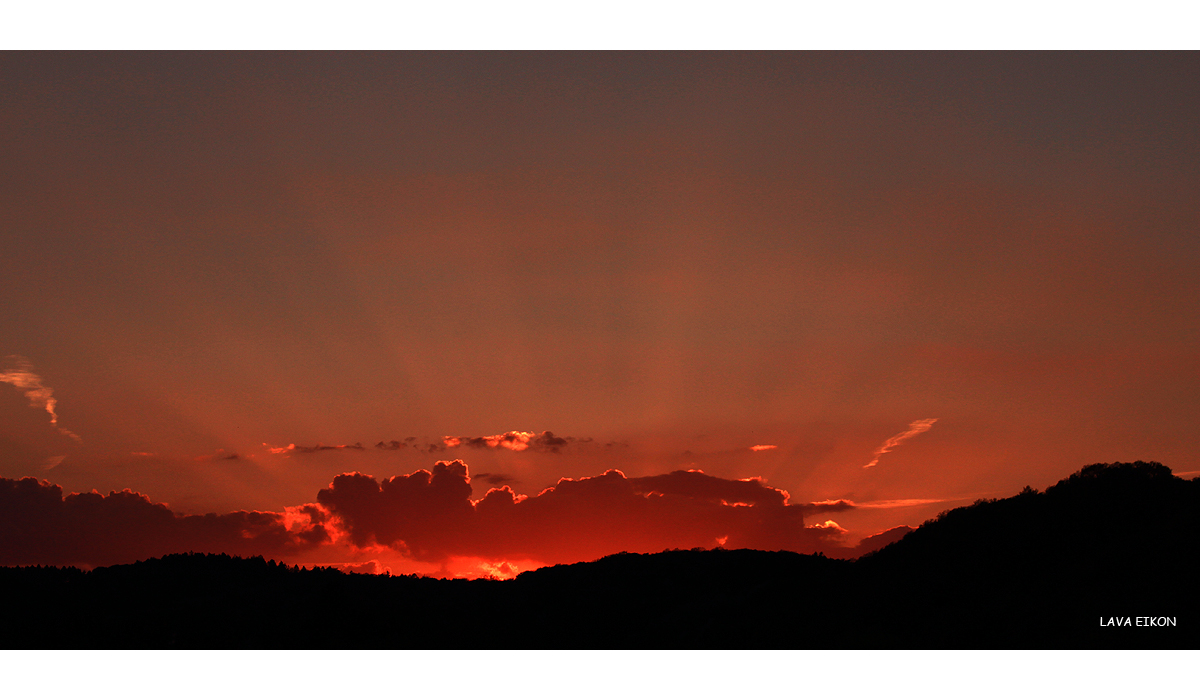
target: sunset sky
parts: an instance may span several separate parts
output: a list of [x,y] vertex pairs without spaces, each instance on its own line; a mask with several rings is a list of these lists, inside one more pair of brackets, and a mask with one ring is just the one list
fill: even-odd
[[[0,483],[4,565],[28,563],[99,565],[206,547],[377,571],[506,576],[527,568],[629,551],[720,545],[824,551],[982,499],[1047,487],[1088,463],[1154,459],[1185,475],[1200,473],[1200,128],[1200,57],[1192,53],[417,53],[0,53],[0,393],[0,477],[47,481]],[[47,522],[44,539],[16,525]]]

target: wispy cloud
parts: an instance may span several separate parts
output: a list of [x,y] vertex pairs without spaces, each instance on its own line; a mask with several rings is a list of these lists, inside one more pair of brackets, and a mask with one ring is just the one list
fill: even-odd
[[[267,443],[262,443],[269,453],[287,455],[293,453],[312,453],[325,451],[352,450],[357,450],[361,451],[365,449],[361,443],[334,445],[325,445],[318,443],[312,446],[304,446],[291,443],[285,447],[279,446],[273,446]],[[238,455],[221,455],[221,458],[228,459],[237,459]]]
[[43,384],[41,377],[33,372],[33,367],[29,360],[20,356],[13,355],[6,358],[10,363],[15,364],[15,368],[0,373],[0,381],[11,384],[24,391],[25,397],[29,399],[32,407],[44,409],[50,416],[52,424],[60,433],[77,441],[82,440],[75,433],[58,426],[58,417],[55,410],[57,400],[53,398],[53,390]]
[[874,452],[874,457],[870,463],[863,465],[863,468],[869,468],[875,466],[879,461],[879,457],[911,438],[924,432],[928,431],[937,420],[935,418],[914,421],[910,424],[908,430],[902,432],[887,439],[883,445]]
[[197,462],[205,462],[219,460],[237,460],[241,458],[238,453],[225,450],[224,448],[220,448],[213,453],[197,456],[192,459]]
[[778,446],[774,445],[764,444],[759,444],[750,447],[749,449],[756,452],[777,449]]

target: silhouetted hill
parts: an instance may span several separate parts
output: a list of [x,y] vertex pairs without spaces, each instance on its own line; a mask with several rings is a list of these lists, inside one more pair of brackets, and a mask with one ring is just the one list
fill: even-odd
[[1011,498],[982,501],[944,513],[884,549],[851,562],[786,552],[703,550],[614,555],[595,561],[525,572],[512,581],[472,581],[348,574],[332,569],[301,569],[259,559],[188,553],[87,572],[49,567],[0,568],[0,586],[8,603],[0,613],[0,639],[13,648],[1196,648],[1197,605],[1190,589],[1200,535],[1200,482],[1181,480],[1160,464],[1091,464],[1042,493],[1028,489]]
[[[861,578],[891,578],[893,591],[909,602],[906,623],[878,633],[898,646],[941,638],[949,646],[989,644],[977,635],[996,634],[997,646],[1018,647],[1058,646],[1087,647],[1196,647],[1197,606],[1186,582],[1194,580],[1200,545],[1200,481],[1179,479],[1160,463],[1091,464],[1041,493],[1028,489],[1007,499],[978,501],[974,505],[945,512],[899,541],[856,561]],[[1100,617],[1166,616],[1177,618],[1173,628],[1113,627],[1100,627]],[[966,622],[954,629],[943,624],[947,616],[961,616],[967,610],[978,631]]]

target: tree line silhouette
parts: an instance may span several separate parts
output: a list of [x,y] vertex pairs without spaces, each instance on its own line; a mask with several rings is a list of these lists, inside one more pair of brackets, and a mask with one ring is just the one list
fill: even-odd
[[[1195,648],[1198,642],[1195,594],[1190,590],[1200,533],[1200,481],[1179,479],[1160,463],[1091,464],[1043,492],[1027,488],[1011,498],[986,500],[942,513],[893,544],[851,561],[782,551],[728,550],[674,550],[653,554],[617,554],[592,562],[554,566],[522,573],[514,581],[458,580],[346,573],[332,568],[303,569],[258,557],[189,553],[87,571],[46,566],[0,568],[0,585],[8,603],[0,609],[0,637],[7,648],[841,648],[1017,648]],[[1101,620],[1115,616],[1168,616],[1174,626],[1103,626]]]

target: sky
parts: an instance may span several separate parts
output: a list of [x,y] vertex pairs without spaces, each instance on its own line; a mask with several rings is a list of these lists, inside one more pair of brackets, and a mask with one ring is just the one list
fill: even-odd
[[1049,485],[1092,462],[1161,461],[1178,474],[1200,473],[1195,427],[1200,419],[1200,208],[1200,61],[1195,53],[698,52],[102,53],[0,53],[0,183],[0,498],[7,506],[8,563],[104,565],[193,547],[412,574],[494,576],[616,552],[718,546],[848,552],[873,534],[920,523],[951,507]]

